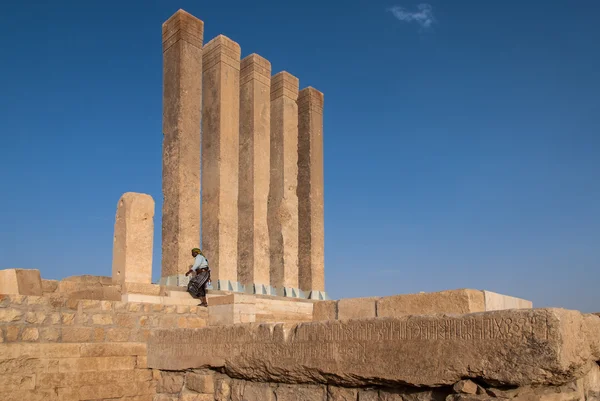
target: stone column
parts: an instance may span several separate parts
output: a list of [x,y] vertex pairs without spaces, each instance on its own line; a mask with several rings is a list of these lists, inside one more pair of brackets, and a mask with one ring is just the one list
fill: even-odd
[[204,45],[203,80],[204,84],[202,118],[202,246],[212,271],[213,288],[228,291],[244,291],[237,279],[238,203],[239,145],[240,46],[229,38],[221,35]]
[[155,208],[155,203],[151,196],[146,194],[128,192],[122,195],[118,203],[114,229],[112,275],[113,282],[120,284],[125,283],[145,283],[150,284],[152,280],[152,269],[153,239],[154,227],[153,220]]
[[239,171],[239,200],[238,211],[239,215],[238,250],[238,278],[246,291],[261,294],[271,294],[269,264],[269,234],[267,222],[267,210],[270,176],[270,105],[271,65],[267,60],[256,54],[252,54],[241,60],[240,83],[240,125],[239,138],[240,142]]
[[271,253],[270,258],[270,265],[271,285],[276,288],[278,295],[293,297],[303,297],[298,288],[298,199],[296,194],[298,174],[298,107],[296,102],[298,96],[299,82],[297,78],[286,72],[280,72],[272,77],[271,84],[271,147],[270,186],[268,208],[268,221]]
[[163,179],[162,183],[164,196],[162,226],[162,284],[173,285],[185,285],[185,273],[192,262],[191,249],[200,245],[200,135],[202,88],[202,60],[203,22],[180,9],[162,25],[163,52]]
[[300,90],[298,100],[299,129],[298,160],[299,243],[299,283],[300,289],[313,299],[326,299],[324,284],[324,187],[323,164],[323,111],[324,97],[322,93],[311,87]]

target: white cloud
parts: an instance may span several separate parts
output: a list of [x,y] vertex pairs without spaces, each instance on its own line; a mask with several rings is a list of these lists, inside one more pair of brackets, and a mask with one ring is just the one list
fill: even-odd
[[421,27],[425,28],[429,28],[435,21],[433,10],[431,5],[426,3],[422,3],[417,6],[417,11],[411,12],[400,6],[394,6],[388,10],[399,20],[405,22],[417,22]]

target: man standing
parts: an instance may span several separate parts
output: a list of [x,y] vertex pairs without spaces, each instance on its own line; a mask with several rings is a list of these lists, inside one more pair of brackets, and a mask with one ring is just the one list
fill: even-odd
[[201,302],[198,306],[202,306],[207,307],[208,305],[206,297],[206,286],[209,281],[210,283],[210,269],[208,266],[208,261],[199,248],[194,248],[191,252],[195,260],[194,264],[190,267],[190,269],[185,275],[193,274],[195,271],[195,275],[188,284],[187,291],[195,298],[200,298]]

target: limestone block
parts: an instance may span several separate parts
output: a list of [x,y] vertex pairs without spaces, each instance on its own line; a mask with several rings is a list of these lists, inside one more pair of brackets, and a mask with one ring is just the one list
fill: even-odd
[[115,356],[131,356],[146,355],[146,343],[124,343],[114,344],[108,343],[106,344],[82,344],[80,352],[82,357]]
[[[268,383],[257,383],[251,382],[235,381],[243,384],[241,391],[242,393],[239,401],[275,401],[277,400],[275,396],[274,387]],[[233,401],[234,397],[232,395],[232,401]],[[234,394],[237,395],[235,391]]]
[[157,392],[162,393],[173,394],[178,393],[182,390],[184,382],[184,373],[180,372],[161,372],[161,376],[157,386]]
[[162,268],[161,277],[166,278],[186,274],[191,256],[191,249],[200,246],[200,140],[202,89],[202,64],[203,22],[180,9],[164,23],[162,28],[163,54],[163,165],[162,189],[164,197],[162,215]]
[[277,401],[322,401],[326,399],[326,387],[322,385],[279,385],[275,391]]
[[154,226],[153,221],[155,205],[151,195],[129,192],[122,195],[118,202],[114,228],[112,274],[113,282],[121,284],[125,282],[145,283],[150,284],[152,279],[152,262]]
[[161,295],[162,288],[160,285],[144,283],[137,283],[127,282],[122,285],[122,294],[127,294],[131,293],[148,295],[159,296]]
[[239,44],[220,34],[203,47],[204,56],[202,74],[204,87],[202,101],[202,242],[203,250],[209,261],[213,285],[217,289],[227,286],[229,282],[237,283],[238,211],[239,137],[240,81],[240,58],[241,50]]
[[367,297],[363,298],[348,298],[339,300],[337,305],[338,311],[337,318],[341,320],[344,319],[369,318],[376,317],[377,315],[376,302],[381,298],[377,297]]
[[477,384],[470,380],[462,380],[454,384],[453,389],[454,391],[458,393],[471,394],[476,394],[478,389],[478,388]]
[[270,158],[270,186],[267,211],[270,240],[270,275],[271,285],[277,289],[279,295],[287,295],[285,289],[295,289],[299,288],[298,273],[298,198],[297,194],[298,174],[298,107],[297,103],[299,83],[297,78],[286,72],[280,72],[271,78],[271,119],[270,123],[271,135]]
[[586,316],[577,311],[558,309],[517,309],[467,314],[445,314],[345,320],[291,324],[240,324],[199,329],[159,330],[152,333],[148,345],[148,366],[157,369],[175,370],[208,367],[219,369],[233,377],[247,380],[286,383],[321,383],[349,387],[369,386],[381,383],[420,386],[450,386],[463,379],[513,386],[546,384],[559,385],[582,377],[598,359],[590,340],[584,330]]
[[299,288],[307,293],[313,291],[325,291],[324,274],[324,183],[323,160],[323,113],[324,97],[322,93],[311,87],[299,91],[298,102],[298,219],[299,237],[298,241],[299,263]]
[[380,401],[379,394],[378,390],[359,390],[358,393],[358,401]]
[[16,294],[27,295],[42,296],[43,292],[42,287],[42,283],[39,270],[31,269],[6,269],[4,270],[0,270],[0,294]]
[[186,388],[194,391],[198,393],[209,394],[214,394],[215,389],[214,382],[214,376],[209,374],[204,374],[189,372],[186,376]]
[[338,308],[337,301],[319,301],[313,304],[313,321],[332,320],[337,320],[338,316]]
[[485,304],[483,291],[467,289],[461,289],[457,290],[453,290],[429,293],[407,294],[380,298],[377,302],[377,317],[395,317],[414,314],[461,313],[481,312],[485,310]]
[[119,371],[132,370],[135,368],[136,358],[132,356],[120,356],[116,357],[91,357],[71,358],[59,359],[59,372],[64,373],[76,372]]
[[356,401],[358,396],[358,389],[343,388],[331,386],[328,387],[327,401]]
[[240,79],[239,178],[239,187],[238,276],[240,283],[248,287],[270,285],[269,264],[269,235],[267,221],[267,211],[270,177],[270,105],[271,65],[267,60],[256,54],[251,54],[241,61]]
[[50,280],[42,279],[42,290],[44,294],[49,293],[54,293],[58,288],[58,280]]
[[484,290],[485,308],[486,311],[513,309],[532,308],[533,306],[532,302],[524,299],[509,296],[496,293],[489,291]]

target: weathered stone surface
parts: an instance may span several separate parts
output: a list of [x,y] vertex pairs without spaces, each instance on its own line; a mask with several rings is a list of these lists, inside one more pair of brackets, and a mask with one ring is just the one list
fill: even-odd
[[42,283],[39,270],[31,269],[7,269],[3,270],[0,270],[0,294],[10,294],[31,295],[40,296],[43,294]]
[[299,232],[298,247],[299,257],[298,262],[299,288],[307,293],[314,291],[325,291],[324,274],[324,183],[323,160],[323,113],[324,97],[322,93],[311,87],[300,90],[298,97],[298,223]]
[[118,202],[114,228],[112,272],[113,282],[121,284],[126,282],[150,284],[152,279],[152,259],[154,226],[153,221],[155,205],[151,195],[129,192],[122,195]]
[[341,320],[345,319],[368,318],[372,318],[377,316],[376,303],[379,298],[377,297],[366,297],[364,298],[347,298],[339,300],[337,304],[337,318]]
[[42,279],[42,290],[44,294],[49,293],[54,293],[58,288],[58,280],[52,280]]
[[338,306],[337,301],[320,301],[314,303],[313,308],[313,320],[317,321],[338,320]]
[[357,401],[358,393],[357,389],[345,388],[335,387],[330,385],[328,388],[327,401]]
[[200,245],[200,141],[202,86],[202,60],[203,22],[180,9],[164,23],[162,28],[163,54],[163,169],[162,189],[164,198],[162,216],[162,278],[186,274],[191,258],[191,249]]
[[189,372],[186,376],[186,388],[194,391],[198,393],[213,394],[215,390],[214,381],[214,376],[209,374],[205,374]]
[[591,342],[584,333],[585,316],[578,312],[560,309],[524,309],[459,315],[415,316],[292,324],[250,324],[189,330],[163,330],[153,333],[149,342],[148,367],[170,370],[207,367],[221,368],[233,376],[253,380],[293,383],[312,383],[317,382],[348,386],[391,384],[408,384],[422,386],[449,386],[462,379],[475,378],[491,383],[510,385],[547,384],[562,384],[580,377],[588,371],[596,359]]
[[297,190],[298,178],[298,107],[297,103],[299,84],[299,79],[286,72],[280,72],[272,77],[271,84],[271,113],[270,120],[271,132],[270,155],[270,185],[268,205],[268,222],[270,241],[270,276],[271,284],[278,291],[278,295],[287,295],[285,289],[299,288],[298,275],[298,202]]
[[178,393],[182,390],[184,382],[184,377],[182,373],[176,372],[161,372],[161,376],[157,386],[157,391],[160,393],[164,393],[171,394]]
[[327,401],[327,388],[323,385],[298,385],[294,386],[286,385],[279,385],[275,391],[277,401]]
[[202,243],[204,252],[209,261],[212,272],[213,288],[227,290],[230,282],[237,283],[238,199],[239,152],[240,68],[240,58],[241,50],[239,44],[220,34],[204,46],[204,59],[202,73],[204,86],[202,112]]
[[454,384],[453,388],[455,392],[459,393],[470,394],[476,394],[478,389],[478,388],[477,384],[470,380],[462,380]]
[[532,308],[533,306],[532,302],[524,299],[519,298],[496,293],[490,291],[484,290],[485,310],[488,311],[496,310],[515,309]]
[[239,176],[239,190],[238,275],[239,281],[246,286],[256,285],[257,291],[270,285],[269,264],[269,235],[267,221],[267,210],[270,176],[270,104],[271,66],[268,61],[256,54],[252,54],[241,60],[240,83]]
[[478,290],[464,289],[428,293],[408,294],[384,297],[377,301],[377,317],[393,317],[416,314],[457,313],[459,314],[485,311],[485,304],[483,292]]

